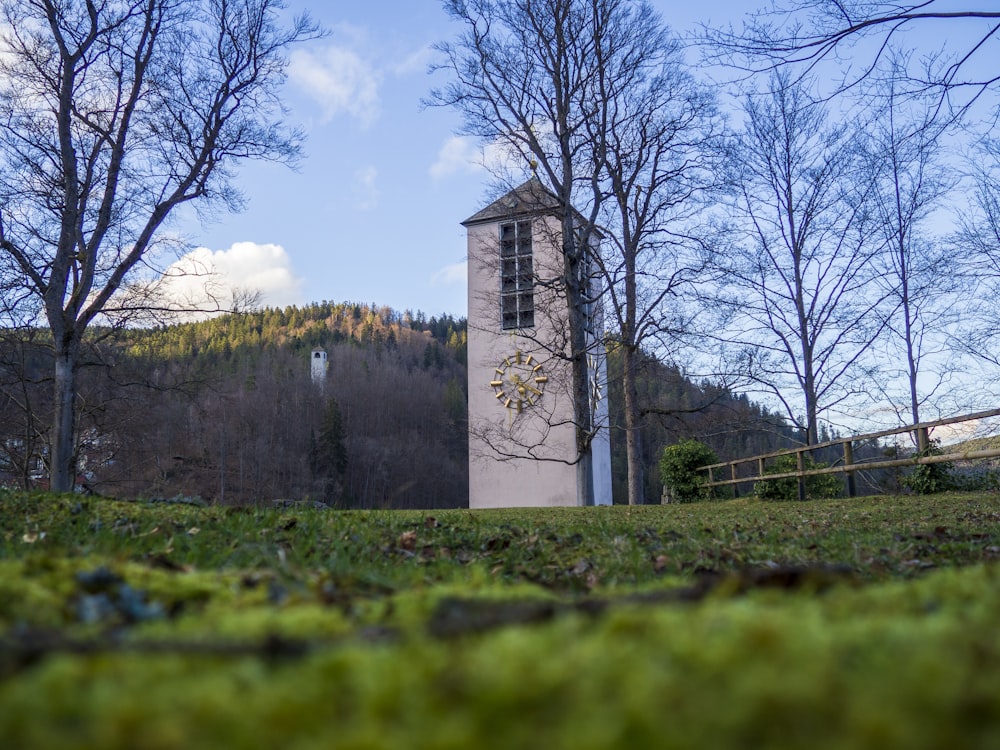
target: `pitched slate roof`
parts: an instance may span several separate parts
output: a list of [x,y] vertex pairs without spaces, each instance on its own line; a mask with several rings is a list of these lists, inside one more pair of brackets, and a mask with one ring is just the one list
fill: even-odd
[[482,223],[489,223],[520,216],[557,213],[560,208],[560,202],[556,195],[547,189],[537,177],[533,177],[462,222],[465,227]]

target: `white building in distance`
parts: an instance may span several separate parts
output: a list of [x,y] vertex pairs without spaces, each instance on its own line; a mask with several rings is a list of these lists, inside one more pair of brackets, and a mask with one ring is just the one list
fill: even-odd
[[313,383],[321,387],[324,385],[326,379],[328,367],[328,356],[324,349],[312,349],[310,357],[311,367],[311,378]]

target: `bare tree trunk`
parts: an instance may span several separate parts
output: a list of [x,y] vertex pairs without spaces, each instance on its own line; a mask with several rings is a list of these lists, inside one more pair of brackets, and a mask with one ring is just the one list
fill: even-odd
[[589,348],[587,338],[587,325],[588,321],[587,300],[588,277],[583,273],[587,249],[577,236],[572,208],[567,204],[563,210],[562,224],[564,269],[568,309],[568,326],[570,335],[573,406],[577,445],[577,505],[588,506],[595,504],[591,442],[593,437],[593,430],[589,386],[587,353]]
[[628,505],[644,504],[644,477],[642,455],[641,427],[636,382],[636,350],[632,347],[625,347],[623,354],[623,372],[624,412],[626,435]]
[[51,442],[50,467],[50,489],[54,492],[70,492],[74,488],[76,471],[74,415],[75,411],[78,344],[73,343],[67,344],[56,341],[55,363],[53,436]]
[[908,285],[908,279],[905,275],[902,281],[902,308],[904,319],[904,333],[907,361],[907,369],[912,423],[916,426],[920,421],[920,401],[917,387],[918,373],[919,375],[915,346],[913,322]]

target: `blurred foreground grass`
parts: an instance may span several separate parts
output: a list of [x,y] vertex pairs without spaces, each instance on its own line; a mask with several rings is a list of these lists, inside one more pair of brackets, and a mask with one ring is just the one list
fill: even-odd
[[7,748],[532,748],[958,748],[1000,748],[1000,497],[953,495],[765,504],[749,500],[683,506],[499,511],[375,512],[214,508],[7,493],[0,496],[0,747]]

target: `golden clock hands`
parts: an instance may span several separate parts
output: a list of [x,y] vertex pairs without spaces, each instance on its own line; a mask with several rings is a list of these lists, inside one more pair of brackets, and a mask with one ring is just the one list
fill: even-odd
[[512,373],[510,376],[510,382],[516,387],[518,391],[523,392],[529,391],[537,395],[542,395],[542,391],[539,389],[532,386],[526,381],[521,378],[518,374]]

